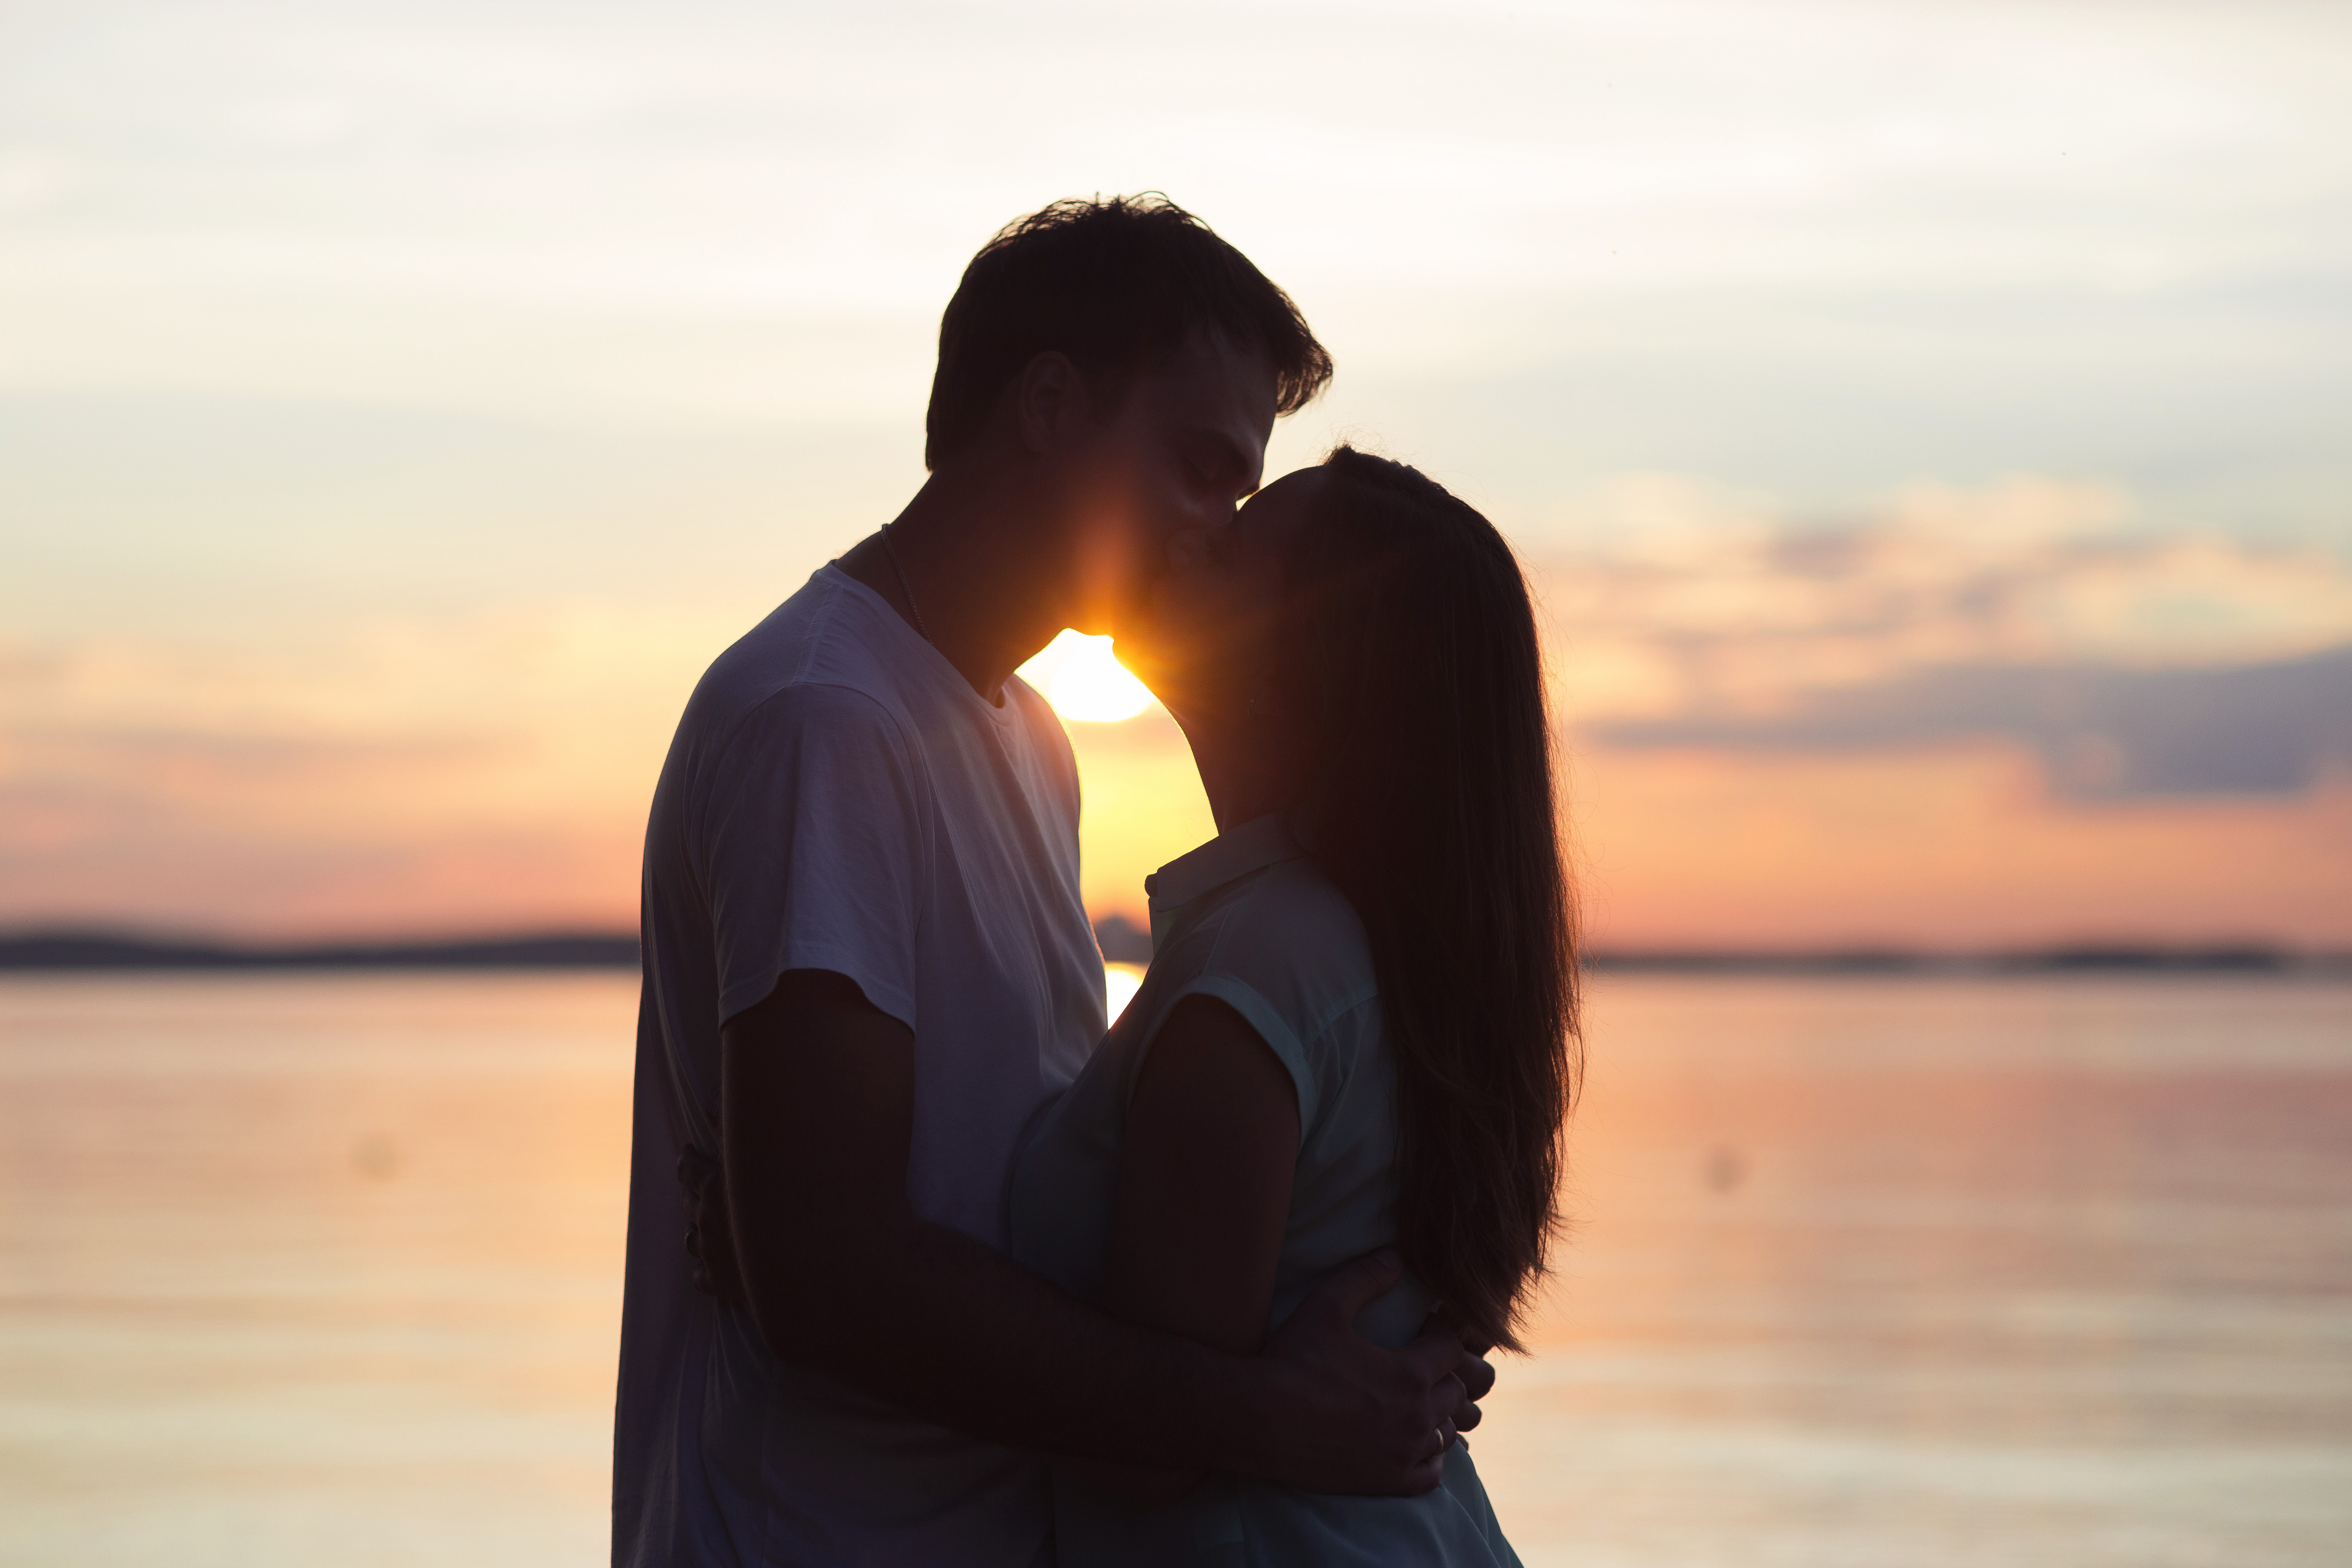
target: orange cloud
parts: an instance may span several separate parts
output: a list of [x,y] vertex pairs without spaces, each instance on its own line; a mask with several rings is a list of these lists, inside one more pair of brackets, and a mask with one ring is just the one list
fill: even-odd
[[[1553,630],[1574,837],[1594,940],[1617,945],[1888,942],[1971,945],[2097,936],[2352,942],[2352,764],[2316,742],[2294,756],[2200,772],[2162,747],[2234,745],[2230,728],[2115,729],[2102,752],[2034,707],[2073,689],[2082,725],[2146,688],[2161,709],[2177,683],[2294,670],[2322,703],[2337,701],[2321,649],[2352,640],[2352,578],[2323,558],[2126,531],[2128,500],[2105,488],[2021,479],[1980,491],[1913,490],[1836,525],[1791,526],[1758,504],[1677,481],[1641,480],[1606,497],[1605,547],[1531,550]],[[68,639],[0,646],[0,922],[68,919],[223,929],[257,935],[368,934],[632,923],[644,811],[678,710],[705,664],[741,630],[739,611],[580,603],[240,636]],[[1158,706],[1123,722],[1069,722],[1084,787],[1085,897],[1097,911],[1142,915],[1144,876],[1214,832],[1180,731]]]
[[0,670],[0,920],[126,921],[274,934],[359,933],[631,922],[643,814],[678,706],[728,630],[692,617],[570,606],[432,622],[367,624],[299,647],[116,641],[13,649]]
[[[1886,498],[1856,516],[1827,522],[1781,517],[1767,503],[1676,478],[1630,478],[1521,543],[1540,568],[1565,709],[1579,721],[1772,713],[1803,692],[1883,683],[1918,670],[1963,665],[2102,664],[2132,668],[2251,663],[2295,658],[2352,641],[2352,574],[2320,552],[2259,548],[2221,537],[2132,532],[2129,499],[2111,487],[2019,477],[1976,491],[1923,486]],[[1544,542],[1565,536],[1599,542],[1573,549]]]
[[1996,946],[2106,938],[2187,942],[2247,938],[2332,947],[2352,943],[2352,777],[2288,799],[2174,800],[2084,807],[2052,798],[2036,761],[2019,747],[1978,743],[1846,755],[1577,751],[1570,763],[1572,836],[1588,922],[1596,943],[1622,946]]

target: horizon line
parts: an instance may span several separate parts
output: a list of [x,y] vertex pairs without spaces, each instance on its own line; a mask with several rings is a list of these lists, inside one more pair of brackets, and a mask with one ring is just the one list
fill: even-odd
[[[509,934],[268,942],[145,933],[131,928],[62,923],[0,930],[0,972],[247,971],[362,969],[555,970],[636,969],[641,963],[638,934],[615,929],[556,928]],[[2118,973],[2352,973],[2352,950],[2311,948],[2249,939],[2189,942],[2110,938],[1974,947],[1838,943],[1796,947],[1719,943],[1597,945],[1580,954],[1582,967],[1598,972],[1748,974],[1940,975]],[[1148,963],[1149,952],[1131,946],[1140,932],[1118,915],[1095,921],[1108,961]]]

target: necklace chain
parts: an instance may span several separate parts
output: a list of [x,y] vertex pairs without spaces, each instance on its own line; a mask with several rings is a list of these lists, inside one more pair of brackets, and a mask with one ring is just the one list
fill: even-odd
[[890,537],[890,524],[885,523],[880,526],[879,534],[895,575],[908,604],[914,627],[928,644],[932,640],[919,607]]

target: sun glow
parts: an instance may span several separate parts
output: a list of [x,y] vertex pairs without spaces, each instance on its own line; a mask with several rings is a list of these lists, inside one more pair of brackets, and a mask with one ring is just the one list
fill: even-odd
[[1087,636],[1066,628],[1051,644],[1021,668],[1018,673],[1044,694],[1058,714],[1066,721],[1112,722],[1134,718],[1154,704],[1152,694],[1114,658],[1110,636]]
[[1105,968],[1107,1022],[1114,1025],[1139,989],[1145,966],[1122,963],[1107,963]]

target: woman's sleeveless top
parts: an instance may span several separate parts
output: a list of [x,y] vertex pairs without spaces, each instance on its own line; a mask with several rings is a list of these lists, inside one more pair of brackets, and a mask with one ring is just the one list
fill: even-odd
[[[1222,999],[1248,1021],[1286,1068],[1297,1090],[1301,1132],[1288,1223],[1277,1270],[1269,1331],[1332,1269],[1395,1241],[1395,1081],[1369,947],[1355,910],[1297,847],[1276,816],[1238,827],[1163,868],[1148,881],[1155,955],[1140,989],[1076,1082],[1042,1113],[1015,1160],[1006,1195],[1010,1245],[1022,1264],[1084,1299],[1097,1299],[1108,1246],[1126,1106],[1155,1033],[1180,1000],[1199,994]],[[1518,1563],[1496,1521],[1464,1442],[1455,1443],[1439,1489],[1420,1498],[1356,1498],[1307,1493],[1255,1478],[1212,1474],[1174,1504],[1140,1504],[1059,1471],[1055,1478],[1056,1545],[1061,1568],[1360,1564],[1511,1565]],[[1410,1278],[1365,1310],[1357,1328],[1378,1343],[1400,1347],[1416,1336],[1431,1300]]]

